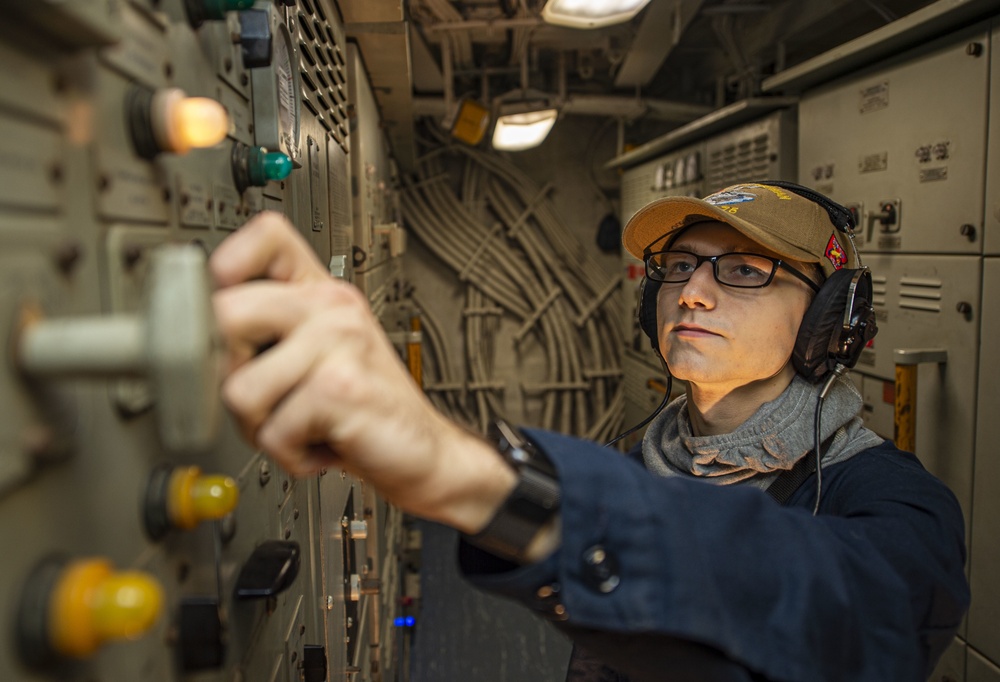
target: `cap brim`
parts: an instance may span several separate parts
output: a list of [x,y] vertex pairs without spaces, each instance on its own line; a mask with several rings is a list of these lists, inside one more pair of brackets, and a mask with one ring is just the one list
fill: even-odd
[[[669,235],[690,225],[708,220],[718,221],[730,225],[752,240],[766,247],[778,255],[803,262],[818,262],[817,257],[802,249],[783,240],[771,233],[703,200],[691,197],[667,197],[652,202],[635,213],[623,230],[622,242],[626,250],[637,259],[643,260],[646,251],[665,248]],[[648,249],[655,244],[656,248]]]

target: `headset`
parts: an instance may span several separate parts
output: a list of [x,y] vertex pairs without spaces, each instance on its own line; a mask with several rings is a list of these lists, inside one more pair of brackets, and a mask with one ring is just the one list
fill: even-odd
[[[863,265],[854,243],[855,216],[850,210],[816,191],[791,182],[770,180],[758,183],[781,188],[813,201],[825,209],[833,226],[850,241],[858,261],[858,269],[838,269],[825,280],[803,317],[794,345],[791,360],[797,372],[812,383],[826,381],[818,397],[815,418],[815,465],[817,480],[817,490],[814,516],[818,511],[822,487],[821,478],[820,416],[823,402],[835,378],[855,366],[868,342],[874,338],[878,330],[873,305],[873,284],[870,270]],[[669,398],[671,373],[659,349],[657,314],[657,297],[662,283],[646,279],[642,282],[637,313],[639,327],[648,338],[654,351],[664,364],[668,379],[668,389],[663,401],[649,417],[611,441],[609,445],[647,424],[662,410]]]
[[[866,345],[878,331],[872,302],[873,286],[870,270],[861,264],[859,254],[857,269],[842,269],[836,271],[826,279],[807,310],[800,326],[792,353],[792,362],[798,373],[813,383],[817,383],[840,365],[846,370],[854,367]],[[785,181],[766,181],[758,183],[782,188],[814,201],[826,210],[834,226],[854,245],[853,234],[856,222],[851,211],[826,197],[806,187]],[[649,339],[655,352],[659,355],[657,312],[657,297],[661,283],[645,279],[642,284],[637,315],[640,328]]]

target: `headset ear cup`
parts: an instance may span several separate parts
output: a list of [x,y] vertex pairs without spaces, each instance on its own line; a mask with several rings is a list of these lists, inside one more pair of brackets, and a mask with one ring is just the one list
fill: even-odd
[[654,351],[659,354],[657,315],[657,298],[661,283],[647,279],[643,280],[640,296],[639,307],[637,313],[640,328],[649,339]]
[[876,318],[873,304],[873,282],[871,272],[865,267],[857,281],[850,316],[850,330],[844,333],[841,337],[837,351],[837,361],[849,368],[853,368],[858,361],[868,342],[874,338],[878,331]]
[[821,378],[837,364],[835,353],[840,344],[847,301],[854,270],[845,269],[833,272],[823,285],[805,314],[799,329],[792,355],[793,366],[805,378],[814,382]]

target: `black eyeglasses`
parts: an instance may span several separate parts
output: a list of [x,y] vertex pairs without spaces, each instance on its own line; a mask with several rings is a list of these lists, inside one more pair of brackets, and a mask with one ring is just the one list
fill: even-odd
[[678,250],[669,250],[649,253],[644,257],[646,275],[650,280],[672,284],[688,282],[695,271],[705,262],[712,263],[714,279],[722,285],[739,288],[763,288],[771,283],[778,268],[782,267],[812,288],[817,293],[820,288],[803,273],[779,259],[751,253],[727,253],[714,256],[702,256],[691,252]]

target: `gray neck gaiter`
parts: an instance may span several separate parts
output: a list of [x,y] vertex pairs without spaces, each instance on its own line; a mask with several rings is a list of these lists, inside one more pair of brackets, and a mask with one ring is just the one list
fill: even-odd
[[[674,400],[650,423],[642,443],[643,459],[648,470],[662,476],[681,475],[697,476],[715,484],[746,483],[765,490],[781,472],[792,468],[796,462],[814,448],[814,418],[817,397],[822,386],[812,384],[796,375],[787,389],[773,401],[764,404],[745,422],[731,433],[713,436],[693,436],[686,395]],[[859,414],[863,399],[849,378],[842,376],[835,380],[823,404],[821,419],[821,439],[824,444],[823,467],[843,461],[864,450],[882,443],[882,438],[864,426]]]

